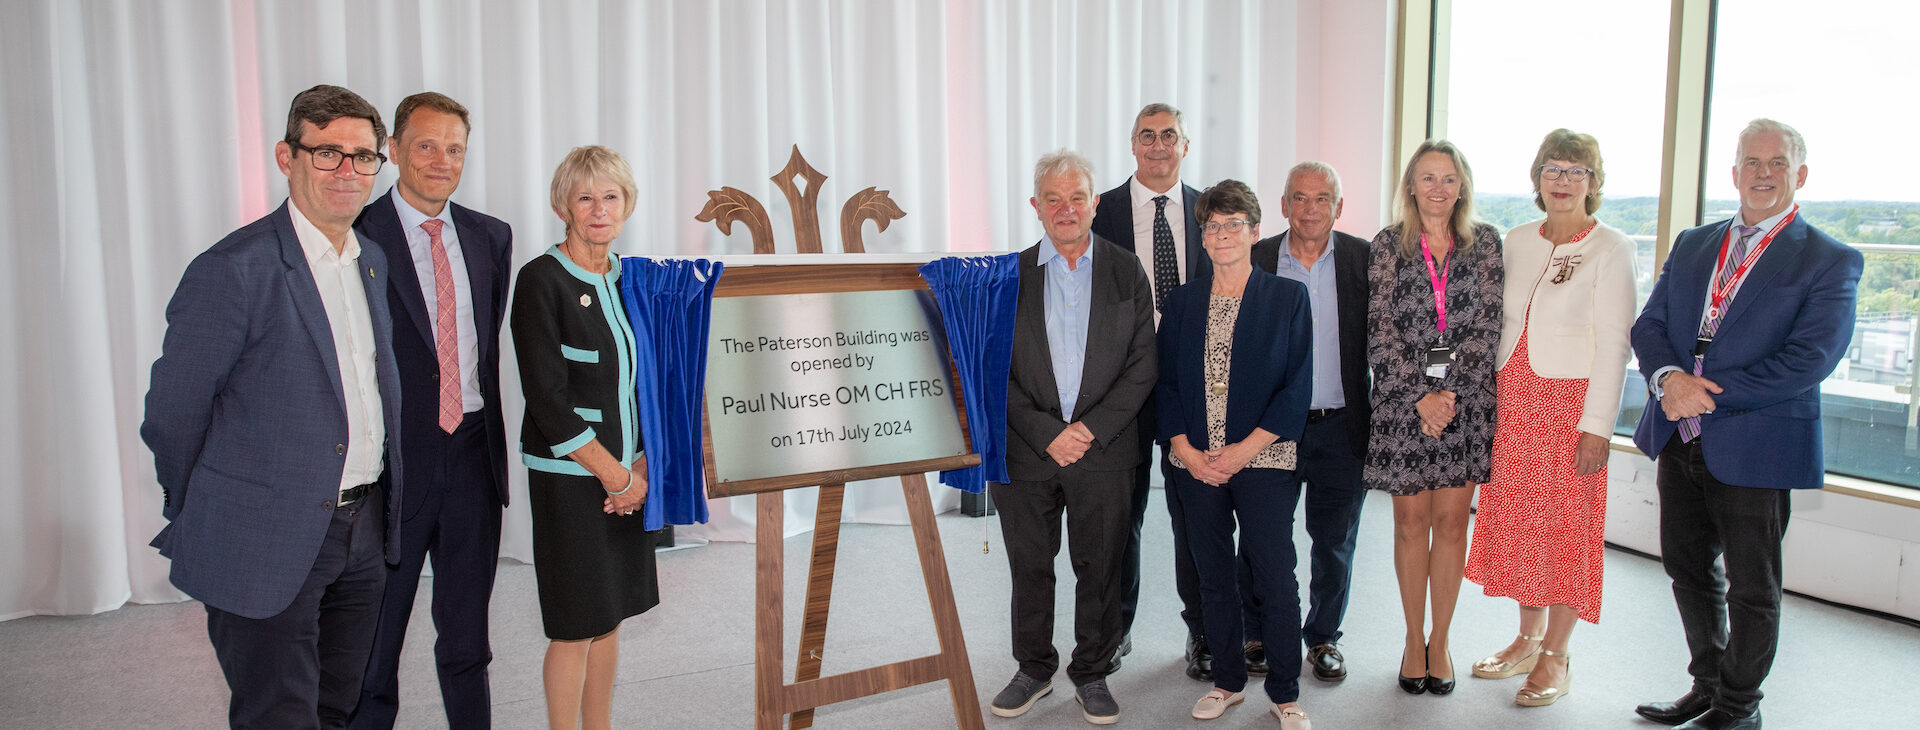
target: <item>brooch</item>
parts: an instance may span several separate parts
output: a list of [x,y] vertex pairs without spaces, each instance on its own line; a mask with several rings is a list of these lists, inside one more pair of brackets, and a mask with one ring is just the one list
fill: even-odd
[[1569,280],[1574,270],[1582,261],[1582,257],[1579,253],[1565,256],[1557,256],[1552,258],[1550,266],[1558,267],[1556,274],[1551,280],[1551,284],[1559,284]]
[[586,294],[582,294],[579,299],[581,307],[589,307],[592,301],[590,296]]

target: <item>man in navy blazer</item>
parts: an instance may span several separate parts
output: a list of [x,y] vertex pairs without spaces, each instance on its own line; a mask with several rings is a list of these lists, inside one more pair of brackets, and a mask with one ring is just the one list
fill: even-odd
[[162,354],[153,365],[141,435],[153,452],[168,524],[152,542],[170,562],[173,585],[206,604],[209,637],[232,692],[228,721],[233,727],[288,728],[342,727],[357,703],[385,580],[385,560],[398,555],[400,520],[393,506],[403,500],[399,378],[394,362],[387,294],[389,262],[378,247],[362,244],[350,228],[385,158],[378,151],[386,134],[377,109],[346,88],[321,85],[298,94],[291,105],[285,138],[274,147],[277,165],[290,181],[288,203],[231,234],[191,261],[169,305]]
[[432,606],[437,674],[449,728],[490,728],[488,609],[496,572],[503,507],[508,503],[506,447],[499,388],[499,336],[511,275],[512,233],[507,223],[450,202],[463,173],[470,129],[468,109],[443,93],[425,92],[403,98],[396,110],[389,152],[399,174],[395,188],[363,209],[354,229],[386,255],[393,271],[388,303],[394,312],[394,351],[400,376],[408,491],[399,505],[404,538],[398,564],[389,568],[380,619],[359,706],[350,725],[355,728],[393,728],[399,704],[398,667],[423,567],[430,555],[434,569]]
[[1638,706],[1640,716],[1693,728],[1759,728],[1761,689],[1777,647],[1782,580],[1781,545],[1791,509],[1790,490],[1821,488],[1824,478],[1819,385],[1844,357],[1851,339],[1862,255],[1800,219],[1792,198],[1807,176],[1805,141],[1789,126],[1761,118],[1741,132],[1733,177],[1741,200],[1738,217],[1680,233],[1645,308],[1632,329],[1633,347],[1657,404],[1650,402],[1635,431],[1635,445],[1658,462],[1662,561],[1670,578],[1690,651],[1693,686],[1679,700]]
[[1134,469],[1143,461],[1138,415],[1156,379],[1151,288],[1137,259],[1089,232],[1094,206],[1091,165],[1079,154],[1064,150],[1044,156],[1036,166],[1034,205],[1047,237],[1020,255],[1020,283],[1007,403],[1007,465],[1011,483],[990,485],[998,509],[1012,581],[1012,650],[1019,672],[990,704],[994,715],[1018,717],[1051,690],[1050,679],[1060,665],[1053,645],[1054,563],[1059,551],[1063,513],[1074,574],[1074,646],[1067,669],[1085,718],[1096,725],[1117,722],[1120,711],[1104,680],[1120,641],[1121,558],[1130,519]]
[[[1213,268],[1203,248],[1200,226],[1194,219],[1194,205],[1201,192],[1180,180],[1182,163],[1190,148],[1180,110],[1166,103],[1151,103],[1140,109],[1132,129],[1130,147],[1137,164],[1134,174],[1124,183],[1100,195],[1092,227],[1093,234],[1132,253],[1144,265],[1152,284],[1156,327],[1162,297],[1184,282],[1209,279]],[[1196,679],[1208,679],[1211,662],[1202,627],[1197,580],[1186,541],[1178,501],[1170,490],[1168,494],[1174,539],[1176,588],[1184,607],[1182,615],[1188,626],[1188,674]],[[1122,642],[1113,666],[1131,649],[1130,634],[1139,598],[1141,531],[1150,490],[1151,459],[1146,459],[1136,468],[1132,504],[1131,529],[1123,561]],[[1138,430],[1144,456],[1152,456],[1154,409],[1150,395]],[[1163,452],[1160,465],[1164,475],[1171,469]]]

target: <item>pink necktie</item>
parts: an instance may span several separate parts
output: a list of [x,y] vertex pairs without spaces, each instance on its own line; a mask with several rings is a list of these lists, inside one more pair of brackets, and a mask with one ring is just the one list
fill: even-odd
[[463,407],[458,344],[455,293],[450,262],[441,236],[444,221],[433,219],[423,222],[421,226],[429,235],[431,257],[435,280],[438,377],[440,396],[439,426],[448,433],[455,431],[463,417]]

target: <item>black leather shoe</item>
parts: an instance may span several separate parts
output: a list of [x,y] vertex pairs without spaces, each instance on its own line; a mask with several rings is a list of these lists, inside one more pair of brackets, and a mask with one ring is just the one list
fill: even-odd
[[1263,643],[1258,641],[1252,641],[1245,644],[1243,650],[1246,666],[1246,672],[1251,676],[1265,676],[1269,671],[1266,652]]
[[1314,675],[1318,680],[1333,682],[1341,681],[1348,675],[1344,663],[1344,657],[1335,645],[1330,643],[1314,644],[1309,650],[1308,657]]
[[[1426,679],[1426,689],[1428,693],[1439,696],[1449,695],[1456,687],[1455,678],[1440,678],[1432,675],[1430,666],[1428,675]],[[1449,670],[1452,669],[1450,651],[1448,657]]]
[[1130,634],[1125,634],[1105,670],[1105,674],[1110,675],[1118,671],[1121,666],[1122,662],[1121,658],[1129,654],[1132,648]]
[[[1417,677],[1411,677],[1403,675],[1398,675],[1398,686],[1404,691],[1408,693],[1417,695],[1426,692],[1428,678],[1424,675]],[[1402,662],[1404,665],[1404,657]]]
[[1762,727],[1760,714],[1758,710],[1749,716],[1737,717],[1717,709],[1711,709],[1684,725],[1678,726],[1683,730],[1758,730]]
[[1210,682],[1212,678],[1212,657],[1204,637],[1190,634],[1187,646],[1186,657],[1188,664],[1186,670],[1186,675],[1197,681]]
[[1691,690],[1672,702],[1658,702],[1642,704],[1635,708],[1635,712],[1640,716],[1657,723],[1668,725],[1679,725],[1700,716],[1711,708],[1711,698],[1696,693]]

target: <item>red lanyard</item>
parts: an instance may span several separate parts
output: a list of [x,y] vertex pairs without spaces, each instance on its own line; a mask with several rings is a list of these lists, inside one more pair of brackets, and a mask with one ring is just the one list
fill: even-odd
[[1437,314],[1437,328],[1443,332],[1446,328],[1446,311],[1445,292],[1448,275],[1446,271],[1438,270],[1428,245],[1426,236],[1422,234],[1420,241],[1421,247],[1434,291],[1434,297]]
[[[1797,216],[1797,203],[1792,210],[1764,236],[1760,242],[1749,250],[1726,281],[1713,288],[1707,312],[1707,319],[1716,320],[1722,315],[1724,302],[1739,286],[1753,264],[1779,232]],[[1728,256],[1739,226],[1729,224],[1727,236],[1720,250],[1713,276],[1717,280],[1728,263]]]

